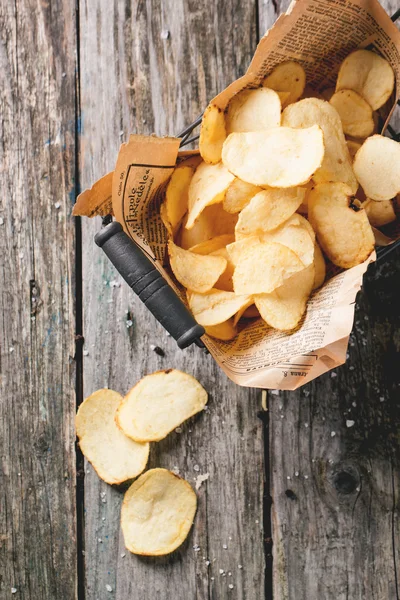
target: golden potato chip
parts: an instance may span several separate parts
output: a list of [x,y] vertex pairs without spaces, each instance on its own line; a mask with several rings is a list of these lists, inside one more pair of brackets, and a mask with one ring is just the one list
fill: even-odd
[[247,310],[252,306],[254,306],[254,299],[251,297],[246,305],[243,306],[235,315],[233,321],[234,326],[236,327],[239,321]]
[[250,319],[259,318],[260,316],[260,314],[256,306],[253,304],[246,309],[242,315],[243,318]]
[[275,229],[287,220],[300,206],[306,194],[306,189],[299,187],[291,188],[273,188],[261,191],[252,198],[249,203],[240,213],[235,232],[246,235],[255,235]]
[[349,140],[349,138],[346,142],[352,161],[354,161],[355,156],[362,144],[353,140]]
[[198,254],[207,255],[226,247],[227,244],[234,242],[234,235],[228,234],[224,234],[208,240],[201,242],[190,248],[190,251]]
[[178,245],[185,249],[188,249],[198,244],[206,241],[218,236],[228,234],[234,235],[234,232],[238,217],[238,214],[229,214],[223,208],[222,202],[206,207],[200,215],[191,229],[185,229],[185,218],[177,236],[176,237]]
[[371,107],[358,93],[352,90],[342,89],[335,93],[330,100],[330,104],[336,109],[340,117],[342,124],[344,133],[351,136],[364,138],[372,134],[374,130],[374,122]]
[[291,95],[291,93],[286,91],[276,91],[276,92],[278,95],[281,102],[281,104],[282,110],[288,104],[287,100],[288,101]]
[[309,193],[309,219],[316,233],[318,241],[324,252],[333,263],[342,268],[350,268],[366,260],[374,248],[374,236],[365,210],[361,209],[353,210],[350,205],[351,191],[349,187],[342,183],[336,183],[319,184]]
[[235,338],[237,334],[237,330],[234,324],[233,317],[222,323],[213,326],[205,327],[206,334],[214,338],[224,341],[229,341]]
[[367,199],[362,205],[366,212],[371,225],[378,228],[383,226],[396,220],[396,214],[394,210],[393,204],[391,200],[377,201]]
[[297,326],[303,315],[306,309],[307,301],[311,293],[314,281],[314,265],[312,264],[306,268],[287,279],[284,284],[269,294],[254,295],[254,298],[256,306],[265,322],[272,327],[279,330],[292,330]]
[[205,111],[202,119],[200,133],[199,146],[200,154],[205,162],[211,164],[217,164],[221,159],[222,145],[226,138],[225,119],[224,112],[217,106],[213,104],[210,104]]
[[273,89],[262,88],[242,90],[231,99],[228,106],[225,119],[227,135],[234,132],[246,132],[267,130],[280,125],[281,117],[281,103],[278,95]]
[[175,232],[181,221],[188,209],[188,195],[189,185],[193,176],[194,170],[188,166],[178,166],[175,169],[168,183],[166,191],[164,206],[165,206],[165,217],[170,225],[173,232]]
[[171,224],[168,219],[167,212],[166,204],[164,201],[160,206],[160,213],[161,219],[163,223],[167,230],[169,237],[173,237],[174,232]]
[[326,274],[326,267],[325,260],[319,245],[315,242],[314,255],[314,265],[315,273],[314,277],[313,290],[317,289],[322,286],[325,280]]
[[296,186],[306,183],[321,164],[324,156],[324,146],[322,130],[316,125],[307,129],[295,129],[288,127],[280,127],[263,131],[230,134],[224,143],[222,153],[222,159],[225,166],[239,178],[255,185],[283,188]]
[[260,238],[261,242],[275,242],[284,245],[293,251],[300,258],[305,268],[314,262],[314,253],[315,233],[310,224],[305,218],[298,214],[294,214],[279,227],[271,231],[261,234]]
[[355,174],[367,197],[374,200],[390,200],[400,192],[400,143],[386,137],[379,135],[374,135],[366,140],[356,154],[353,165]]
[[117,392],[107,389],[101,389],[88,396],[79,407],[76,417],[76,433],[79,439],[79,444],[82,452],[93,467],[101,479],[110,484],[119,484],[127,480],[135,478],[145,469],[149,454],[149,443],[138,443],[126,437],[117,426],[115,420],[116,412],[123,398]]
[[174,473],[165,469],[158,468],[149,470],[138,478],[130,487],[125,495],[121,510],[121,526],[124,538],[125,546],[129,551],[135,554],[149,556],[159,556],[171,553],[181,545],[186,538],[192,526],[197,506],[196,494],[189,483]]
[[360,49],[355,51],[348,55],[341,65],[338,75],[336,86],[336,91],[347,89],[353,90],[366,100],[373,110],[379,109],[389,98],[394,88],[394,75],[392,67],[386,60],[375,53],[364,49]]
[[220,256],[227,260],[227,265],[224,271],[216,282],[214,286],[217,289],[227,291],[233,291],[233,275],[235,266],[231,261],[228,253],[225,247],[214,251],[210,254],[213,256]]
[[282,107],[287,105],[297,101],[302,95],[304,91],[306,79],[306,75],[304,69],[300,64],[293,61],[287,61],[280,64],[263,80],[262,85],[278,92],[290,92],[289,97],[282,103]]
[[234,242],[227,245],[226,248],[228,254],[231,262],[236,266],[242,253],[247,247],[252,246],[257,246],[260,242],[260,238],[258,235],[254,235],[250,236],[245,235],[238,239]]
[[313,180],[317,183],[336,181],[347,183],[351,188],[354,194],[357,190],[358,185],[352,169],[351,162],[344,135],[340,118],[335,108],[325,101],[315,98],[307,98],[289,106],[282,113],[282,125],[291,127],[306,128],[317,125],[322,129],[325,147],[325,152],[322,163],[313,176]]
[[214,289],[206,294],[188,293],[188,299],[189,307],[198,323],[206,327],[218,325],[228,320],[240,310],[242,306],[247,305],[250,299],[249,295],[244,295],[240,296],[232,292],[221,291]]
[[220,256],[214,256],[197,254],[183,249],[176,245],[170,240],[168,244],[168,249],[171,268],[176,278],[182,285],[191,290],[200,293],[204,293],[210,290],[225,270],[227,266],[227,260]]
[[300,259],[294,252],[284,245],[277,243],[260,243],[257,245],[250,245],[245,247],[236,264],[233,279],[233,285],[236,294],[253,294],[270,293],[275,289],[283,284],[285,280],[295,273],[303,269],[304,266]]
[[120,404],[116,414],[116,422],[125,435],[138,442],[160,441],[183,422],[204,409],[208,398],[207,393],[201,385],[194,377],[176,369],[170,369],[150,374],[144,377],[129,391]]
[[262,191],[262,188],[243,181],[236,177],[227,189],[223,203],[224,210],[230,213],[236,213],[241,211],[258,192]]
[[202,211],[208,206],[223,201],[227,189],[234,179],[234,175],[221,163],[211,165],[206,163],[201,163],[196,170],[190,183],[188,195],[189,199],[189,212],[188,219],[185,226],[188,229],[192,228]]

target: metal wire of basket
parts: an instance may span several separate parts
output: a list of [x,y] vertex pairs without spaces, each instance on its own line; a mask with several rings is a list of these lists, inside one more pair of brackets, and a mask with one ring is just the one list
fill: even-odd
[[[177,135],[178,138],[182,138],[180,144],[180,149],[198,140],[201,134],[197,134],[191,137],[191,135],[196,128],[201,124],[203,113],[202,113],[188,126]],[[395,249],[400,246],[400,238],[387,246],[381,246],[376,249],[377,254],[377,258],[380,262],[389,255]],[[394,141],[400,142],[400,132],[396,132],[390,124],[388,123],[387,130]],[[391,21],[396,22],[400,17],[400,7],[391,17]],[[400,99],[397,104],[400,106]]]

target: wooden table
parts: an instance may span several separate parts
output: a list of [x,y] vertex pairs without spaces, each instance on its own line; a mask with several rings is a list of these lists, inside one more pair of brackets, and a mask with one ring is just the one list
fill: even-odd
[[[77,192],[113,168],[119,145],[132,132],[173,134],[196,117],[214,94],[245,72],[258,40],[289,2],[276,0],[225,0],[221,2],[184,0],[0,0],[2,159],[0,206],[0,425],[0,597],[27,600],[103,600],[203,599],[346,600],[399,600],[400,565],[400,413],[398,407],[400,378],[399,251],[384,263],[371,267],[359,298],[347,365],[292,393],[267,392],[267,412],[261,408],[261,391],[243,389],[229,382],[210,357],[194,347],[182,352],[126,288],[92,240],[100,222],[72,220],[71,211]],[[198,489],[199,509],[188,541],[172,556],[152,561],[125,553],[118,520],[124,491],[102,483],[75,447],[74,420],[77,401],[104,385],[124,393],[144,374],[166,367],[178,367],[198,377],[210,393],[209,409],[151,448],[150,466],[174,467],[193,484],[199,473],[210,475]],[[399,7],[399,0],[384,0],[389,14]],[[155,344],[164,350],[164,357],[153,352]]]

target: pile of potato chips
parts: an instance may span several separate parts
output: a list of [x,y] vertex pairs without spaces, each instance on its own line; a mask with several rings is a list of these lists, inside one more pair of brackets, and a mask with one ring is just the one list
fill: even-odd
[[394,199],[400,191],[400,144],[375,133],[378,121],[377,110],[387,102],[394,89],[394,73],[389,63],[375,53],[365,50],[356,50],[345,59],[340,67],[335,90],[326,90],[324,97],[307,89],[305,72],[300,64],[290,61],[278,65],[257,89],[244,89],[233,97],[224,111],[212,102],[204,113],[200,135],[200,156],[193,156],[178,164],[169,182],[160,213],[169,234],[168,250],[171,268],[178,282],[186,288],[188,304],[193,314],[209,335],[222,340],[231,340],[237,335],[239,320],[261,316],[268,325],[276,329],[289,331],[297,327],[303,316],[311,293],[325,282],[327,260],[341,268],[350,268],[366,260],[374,248],[373,226],[379,227],[396,219]]
[[193,522],[197,506],[196,494],[189,483],[174,473],[160,468],[152,469],[138,477],[144,471],[149,457],[150,442],[160,441],[186,420],[205,408],[208,398],[207,393],[198,381],[191,376],[178,370],[170,369],[146,376],[137,383],[124,398],[117,392],[107,389],[100,389],[92,394],[80,405],[76,417],[76,431],[82,452],[102,479],[109,484],[120,484],[128,480],[139,477],[130,487],[125,495],[121,515],[121,524],[126,546],[132,553],[152,556],[168,554],[179,547],[186,538]]

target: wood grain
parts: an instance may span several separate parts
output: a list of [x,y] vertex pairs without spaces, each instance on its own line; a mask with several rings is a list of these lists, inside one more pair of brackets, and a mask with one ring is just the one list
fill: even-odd
[[[94,243],[93,236],[100,226],[98,221],[84,224],[84,266],[85,340],[84,389],[85,395],[105,385],[124,393],[142,376],[157,369],[172,367],[181,368],[197,377],[210,393],[209,410],[182,425],[182,433],[173,433],[164,441],[152,446],[149,466],[176,467],[193,485],[198,475],[208,473],[210,478],[198,490],[199,506],[194,527],[186,543],[170,557],[152,560],[125,553],[119,525],[122,490],[109,487],[100,481],[88,464],[85,473],[85,526],[86,600],[103,598],[108,584],[117,599],[168,598],[171,594],[178,599],[232,598],[254,600],[262,598],[264,587],[264,564],[262,530],[263,463],[262,423],[257,417],[257,393],[240,388],[228,381],[209,356],[195,347],[182,352],[126,288]],[[82,140],[82,183],[85,187],[113,167],[120,142],[131,132],[175,133],[199,114],[210,98],[245,70],[256,44],[256,13],[254,2],[197,3],[192,1],[103,2],[81,0],[81,79],[83,135]],[[166,354],[158,357],[150,345],[159,345]]]
[[[370,267],[362,292],[358,295],[355,325],[349,347],[349,358],[345,366],[323,376],[295,392],[269,392],[271,509],[273,540],[273,600],[380,600],[399,600],[400,550],[399,496],[400,470],[400,418],[398,408],[400,379],[399,370],[399,294],[400,284],[399,251],[391,254],[384,264]],[[280,11],[286,10],[288,2],[265,2],[259,1],[260,32],[269,28]],[[398,2],[384,1],[383,5],[390,15],[398,8]],[[395,129],[400,130],[400,119],[397,111],[392,123]]]
[[75,51],[76,47],[74,1],[56,0],[51,3],[1,0],[0,4],[1,60],[0,110],[2,122],[0,197],[0,452],[2,467],[0,473],[0,598],[10,598],[15,587],[15,597],[27,600],[76,599],[75,466],[73,417],[75,412],[74,321],[74,227],[70,216],[75,194]]

